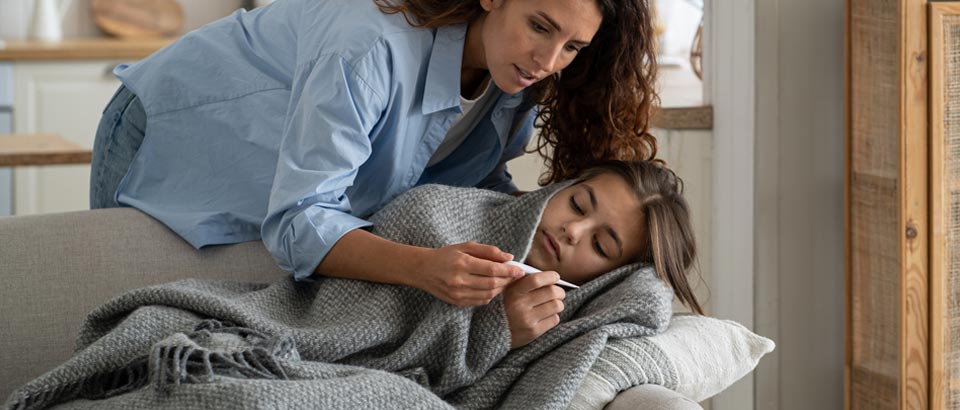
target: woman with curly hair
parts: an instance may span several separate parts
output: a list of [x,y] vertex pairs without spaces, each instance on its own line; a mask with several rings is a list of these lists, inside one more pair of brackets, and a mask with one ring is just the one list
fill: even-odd
[[565,180],[605,159],[652,160],[657,146],[648,131],[649,112],[654,102],[655,53],[648,0],[281,0],[250,12],[240,11],[194,31],[142,61],[114,70],[122,85],[104,111],[96,137],[91,182],[91,207],[133,206],[163,222],[195,247],[261,239],[280,265],[301,280],[316,274],[414,286],[454,305],[486,304],[523,272],[503,263],[513,257],[493,247],[469,242],[432,250],[396,244],[369,233],[365,218],[404,191],[429,182],[516,192],[505,162],[523,154],[536,126],[540,129],[539,152],[546,155],[550,171],[541,178],[542,184]]

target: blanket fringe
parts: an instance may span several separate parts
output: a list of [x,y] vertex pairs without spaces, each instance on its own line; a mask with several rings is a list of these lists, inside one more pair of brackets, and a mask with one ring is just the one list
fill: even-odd
[[12,410],[32,410],[41,409],[65,401],[77,398],[81,398],[94,400],[107,398],[138,389],[148,384],[147,360],[143,358],[133,362],[128,365],[115,370],[96,374],[83,379],[48,390],[33,393],[21,398],[13,405]]
[[[103,399],[140,389],[152,381],[157,391],[168,394],[178,385],[210,382],[219,377],[283,380],[290,379],[278,359],[300,359],[295,343],[289,335],[273,336],[248,328],[240,327],[228,322],[209,319],[200,322],[190,334],[171,337],[154,345],[149,354],[115,370],[100,373],[47,390],[26,394],[11,404],[10,410],[37,410],[62,402],[78,398],[94,400]],[[216,350],[217,339],[223,335],[234,335],[234,349]]]
[[82,381],[78,381],[70,384],[66,384],[53,389],[33,393],[19,399],[10,409],[13,410],[30,410],[41,409],[57,402],[71,398],[76,397],[77,393],[82,385]]
[[[158,391],[168,393],[174,388],[182,384],[190,384],[210,382],[219,377],[227,377],[243,379],[261,379],[288,380],[287,375],[277,358],[297,358],[296,345],[290,337],[275,337],[252,329],[235,326],[215,320],[205,320],[199,324],[194,332],[186,336],[194,343],[187,345],[178,343],[165,345],[159,344],[152,349],[150,360],[155,387]],[[215,337],[217,333],[234,335],[250,346],[239,351],[223,352],[208,349],[202,345]]]
[[84,398],[93,400],[106,398],[136,390],[144,386],[148,383],[148,362],[146,358],[140,358],[127,365],[114,371],[101,373],[87,379],[84,383],[80,396]]

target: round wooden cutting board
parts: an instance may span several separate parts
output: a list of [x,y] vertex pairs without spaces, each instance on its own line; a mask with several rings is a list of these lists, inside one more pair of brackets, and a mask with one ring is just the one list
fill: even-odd
[[179,3],[175,0],[91,0],[91,12],[97,26],[106,33],[123,38],[154,38],[170,36],[177,34],[183,26],[183,12]]

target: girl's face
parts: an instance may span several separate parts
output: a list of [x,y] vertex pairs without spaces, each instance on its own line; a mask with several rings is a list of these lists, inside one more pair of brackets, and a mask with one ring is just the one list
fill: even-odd
[[547,204],[525,263],[542,270],[558,272],[562,279],[577,284],[582,284],[604,273],[633,261],[641,250],[645,229],[641,216],[641,204],[635,192],[623,178],[616,174],[604,173],[588,180],[567,187],[555,194]]
[[588,45],[598,30],[603,18],[595,0],[480,0],[483,7],[488,13],[483,21],[481,33],[482,46],[471,60],[481,68],[488,70],[495,84],[506,93],[513,94],[561,70],[571,63],[580,49]]

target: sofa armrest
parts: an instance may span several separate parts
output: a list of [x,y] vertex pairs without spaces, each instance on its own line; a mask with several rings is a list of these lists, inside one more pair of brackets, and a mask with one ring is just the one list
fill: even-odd
[[610,404],[604,407],[604,410],[636,410],[640,409],[647,410],[704,410],[698,403],[674,391],[658,385],[648,384],[633,387],[619,393]]
[[60,364],[72,355],[75,338],[84,319],[93,308],[130,289],[191,277],[268,282],[289,274],[279,268],[260,241],[223,246],[206,247],[199,252],[158,221],[132,208],[116,208],[77,212],[0,218],[0,277],[3,281],[0,287],[0,364],[0,399],[5,398],[17,387]]

